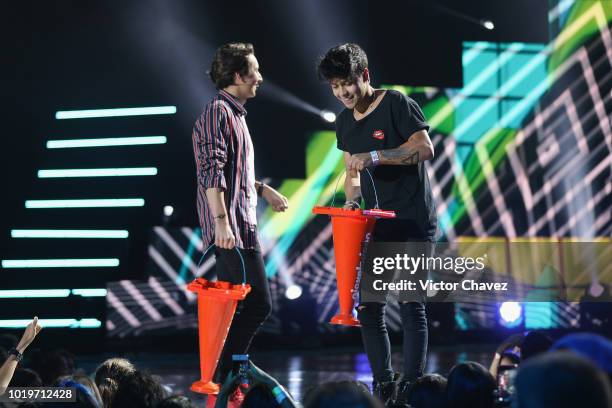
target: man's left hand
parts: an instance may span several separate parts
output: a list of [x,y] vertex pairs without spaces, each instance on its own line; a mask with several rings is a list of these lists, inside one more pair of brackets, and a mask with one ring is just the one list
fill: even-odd
[[288,209],[288,199],[277,191],[268,185],[264,185],[262,193],[262,198],[271,206],[274,211],[279,212],[283,212]]
[[359,154],[354,154],[349,157],[346,163],[347,170],[355,170],[360,171],[368,167],[372,167],[373,163],[372,158],[370,153],[357,153]]

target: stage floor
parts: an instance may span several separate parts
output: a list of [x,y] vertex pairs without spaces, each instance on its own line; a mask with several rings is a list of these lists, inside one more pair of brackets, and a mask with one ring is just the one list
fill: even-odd
[[[295,398],[300,400],[307,390],[323,382],[346,379],[356,379],[370,384],[372,380],[369,364],[363,350],[355,348],[328,349],[288,352],[255,351],[251,356],[253,362],[273,376],[290,391]],[[182,354],[165,354],[143,353],[124,356],[133,362],[138,368],[147,370],[161,378],[164,385],[168,386],[176,393],[188,396],[194,401],[201,400],[201,396],[189,390],[191,383],[199,378],[199,359],[198,355]],[[495,345],[487,346],[478,346],[434,347],[429,350],[426,373],[439,373],[446,376],[453,365],[467,360],[479,362],[488,368],[495,349]],[[78,358],[77,365],[90,375],[95,369],[96,365],[109,356],[96,357]],[[392,356],[393,366],[396,371],[401,371],[401,355],[399,349],[394,348]]]

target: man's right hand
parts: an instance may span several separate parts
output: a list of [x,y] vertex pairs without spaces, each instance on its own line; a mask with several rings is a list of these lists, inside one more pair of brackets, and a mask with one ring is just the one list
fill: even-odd
[[235,246],[235,237],[227,220],[228,219],[222,220],[216,220],[215,231],[215,244],[218,248],[229,249],[233,249]]

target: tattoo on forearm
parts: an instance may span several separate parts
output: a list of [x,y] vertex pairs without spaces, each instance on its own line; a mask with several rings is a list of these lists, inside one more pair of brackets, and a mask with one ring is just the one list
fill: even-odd
[[397,148],[393,149],[380,151],[380,154],[385,161],[389,164],[396,164],[411,165],[419,163],[419,151],[414,149]]

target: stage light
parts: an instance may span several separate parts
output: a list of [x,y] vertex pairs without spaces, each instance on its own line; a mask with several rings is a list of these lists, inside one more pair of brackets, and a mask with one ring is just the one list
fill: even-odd
[[166,217],[171,217],[174,212],[174,208],[172,207],[173,206],[167,205],[163,207],[163,212]]
[[57,111],[55,116],[57,120],[66,119],[94,118],[113,117],[138,116],[152,115],[175,114],[176,112],[176,106],[160,106],[158,107],[123,108],[105,109],[79,110],[65,111]]
[[319,109],[311,104],[292,94],[283,88],[267,80],[262,88],[261,87],[263,96],[292,107],[302,110],[302,111],[312,113],[317,115],[327,122],[334,123],[336,119],[336,115],[334,112],[324,109]]
[[322,119],[330,123],[334,123],[336,120],[336,114],[328,110],[322,110],[320,115]]
[[298,298],[302,295],[302,289],[300,286],[293,284],[286,289],[285,295],[288,299],[293,300],[297,299]]
[[443,13],[458,19],[469,22],[473,24],[478,24],[487,29],[488,30],[494,30],[494,24],[491,20],[487,19],[483,19],[479,20],[475,17],[454,9],[438,4],[434,3],[433,7],[439,11]]
[[70,148],[95,147],[121,146],[138,145],[163,144],[167,142],[166,136],[145,136],[141,137],[131,137],[109,138],[80,139],[58,140],[53,140],[47,141],[46,147],[49,149]]
[[266,98],[272,99],[276,101],[303,111],[315,114],[320,114],[321,110],[286,90],[280,86],[275,84],[271,80],[266,80],[261,88],[261,95]]
[[481,25],[488,30],[493,30],[495,27],[494,23],[490,20],[486,19],[485,20],[481,20]]
[[119,266],[119,259],[115,258],[104,258],[100,259],[36,259],[14,260],[2,260],[1,264],[3,268],[48,268],[81,267],[115,267]]
[[520,303],[516,302],[503,302],[499,308],[499,314],[501,318],[501,323],[506,327],[511,327],[515,326],[520,323],[520,320],[522,316],[522,307]]
[[38,170],[38,178],[67,178],[90,177],[102,177],[125,176],[150,176],[157,175],[157,168],[153,167],[144,167],[140,168],[110,168],[76,169],[58,169]]
[[82,199],[60,200],[27,200],[25,203],[25,207],[29,209],[48,208],[82,208],[105,207],[143,207],[145,202],[141,197],[136,199]]
[[14,238],[92,238],[96,239],[100,238],[111,239],[121,239],[128,238],[129,234],[128,230],[38,230],[32,229],[30,230],[11,230],[11,237]]

